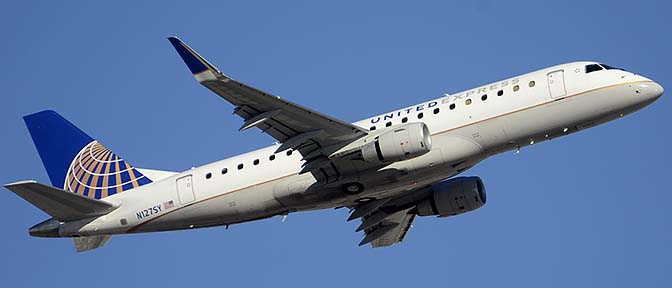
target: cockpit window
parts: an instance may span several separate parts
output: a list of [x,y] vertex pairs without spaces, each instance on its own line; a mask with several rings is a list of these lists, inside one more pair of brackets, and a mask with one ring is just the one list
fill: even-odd
[[603,68],[597,64],[590,64],[585,66],[585,73],[589,73],[601,70],[603,70]]
[[624,69],[615,67],[600,63],[601,66],[608,70],[620,70],[625,71]]

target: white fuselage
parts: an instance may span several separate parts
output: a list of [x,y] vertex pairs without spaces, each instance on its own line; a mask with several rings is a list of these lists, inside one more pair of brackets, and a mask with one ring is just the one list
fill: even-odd
[[[300,174],[302,158],[298,151],[288,156],[286,152],[274,153],[278,146],[271,146],[175,174],[129,191],[111,196],[104,199],[121,206],[105,216],[64,224],[60,232],[61,236],[112,234],[183,229],[239,223],[293,212],[351,205],[361,199],[395,196],[455,176],[492,155],[558,137],[615,119],[638,110],[655,101],[662,93],[662,87],[647,78],[619,70],[605,70],[586,73],[584,67],[595,62],[575,62],[547,68],[440,98],[353,123],[374,133],[403,123],[422,122],[427,123],[432,135],[432,151],[424,155],[410,160],[392,163],[381,169],[359,171],[355,166],[341,182],[319,186],[311,173]],[[364,191],[355,195],[344,193],[340,185],[345,182],[359,182],[365,187]],[[170,209],[163,205],[173,200]]]

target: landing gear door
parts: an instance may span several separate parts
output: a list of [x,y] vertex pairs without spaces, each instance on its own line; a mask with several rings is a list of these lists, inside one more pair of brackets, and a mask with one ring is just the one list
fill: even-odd
[[195,200],[195,197],[193,188],[192,175],[188,175],[180,178],[176,180],[176,184],[178,196],[179,200],[182,205],[189,203]]
[[564,78],[564,70],[557,70],[551,72],[547,74],[547,78],[550,95],[552,99],[560,98],[566,96],[567,93]]

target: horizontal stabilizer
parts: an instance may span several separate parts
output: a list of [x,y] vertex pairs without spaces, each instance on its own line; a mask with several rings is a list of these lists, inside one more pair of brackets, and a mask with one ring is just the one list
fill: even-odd
[[73,193],[30,180],[5,185],[5,187],[32,204],[58,220],[64,222],[88,218],[107,214],[117,208],[113,205],[104,201],[89,198]]
[[77,252],[82,252],[98,248],[103,246],[111,237],[111,235],[101,235],[97,236],[77,237],[73,238],[74,242]]

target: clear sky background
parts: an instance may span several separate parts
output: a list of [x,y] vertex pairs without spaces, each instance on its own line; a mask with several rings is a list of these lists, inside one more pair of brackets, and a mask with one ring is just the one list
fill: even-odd
[[[338,1],[328,4],[311,1],[237,1],[245,3],[170,1],[145,2],[133,1],[116,5],[94,1],[11,1],[0,9],[0,123],[2,139],[0,183],[29,179],[49,182],[21,116],[45,109],[56,110],[137,167],[179,171],[269,145],[273,139],[254,130],[237,132],[242,120],[231,114],[233,107],[196,82],[165,37],[176,34],[231,77],[349,122],[551,65],[578,60],[597,60],[651,77],[672,92],[669,1],[528,1],[459,1],[469,3],[404,1]],[[48,216],[4,188],[0,196],[3,231],[0,241],[0,287],[42,287],[49,285],[76,287],[257,287],[397,287],[672,287],[672,194],[669,187],[670,96],[666,95],[647,109],[605,125],[521,150],[520,154],[507,153],[488,159],[464,174],[482,176],[488,189],[488,205],[474,212],[450,218],[419,217],[403,244],[379,250],[356,246],[363,235],[353,232],[359,223],[346,221],[347,210],[331,210],[293,214],[282,224],[280,217],[235,226],[162,233],[114,236],[103,249],[77,254],[70,239],[42,239],[28,236],[27,228]]]

